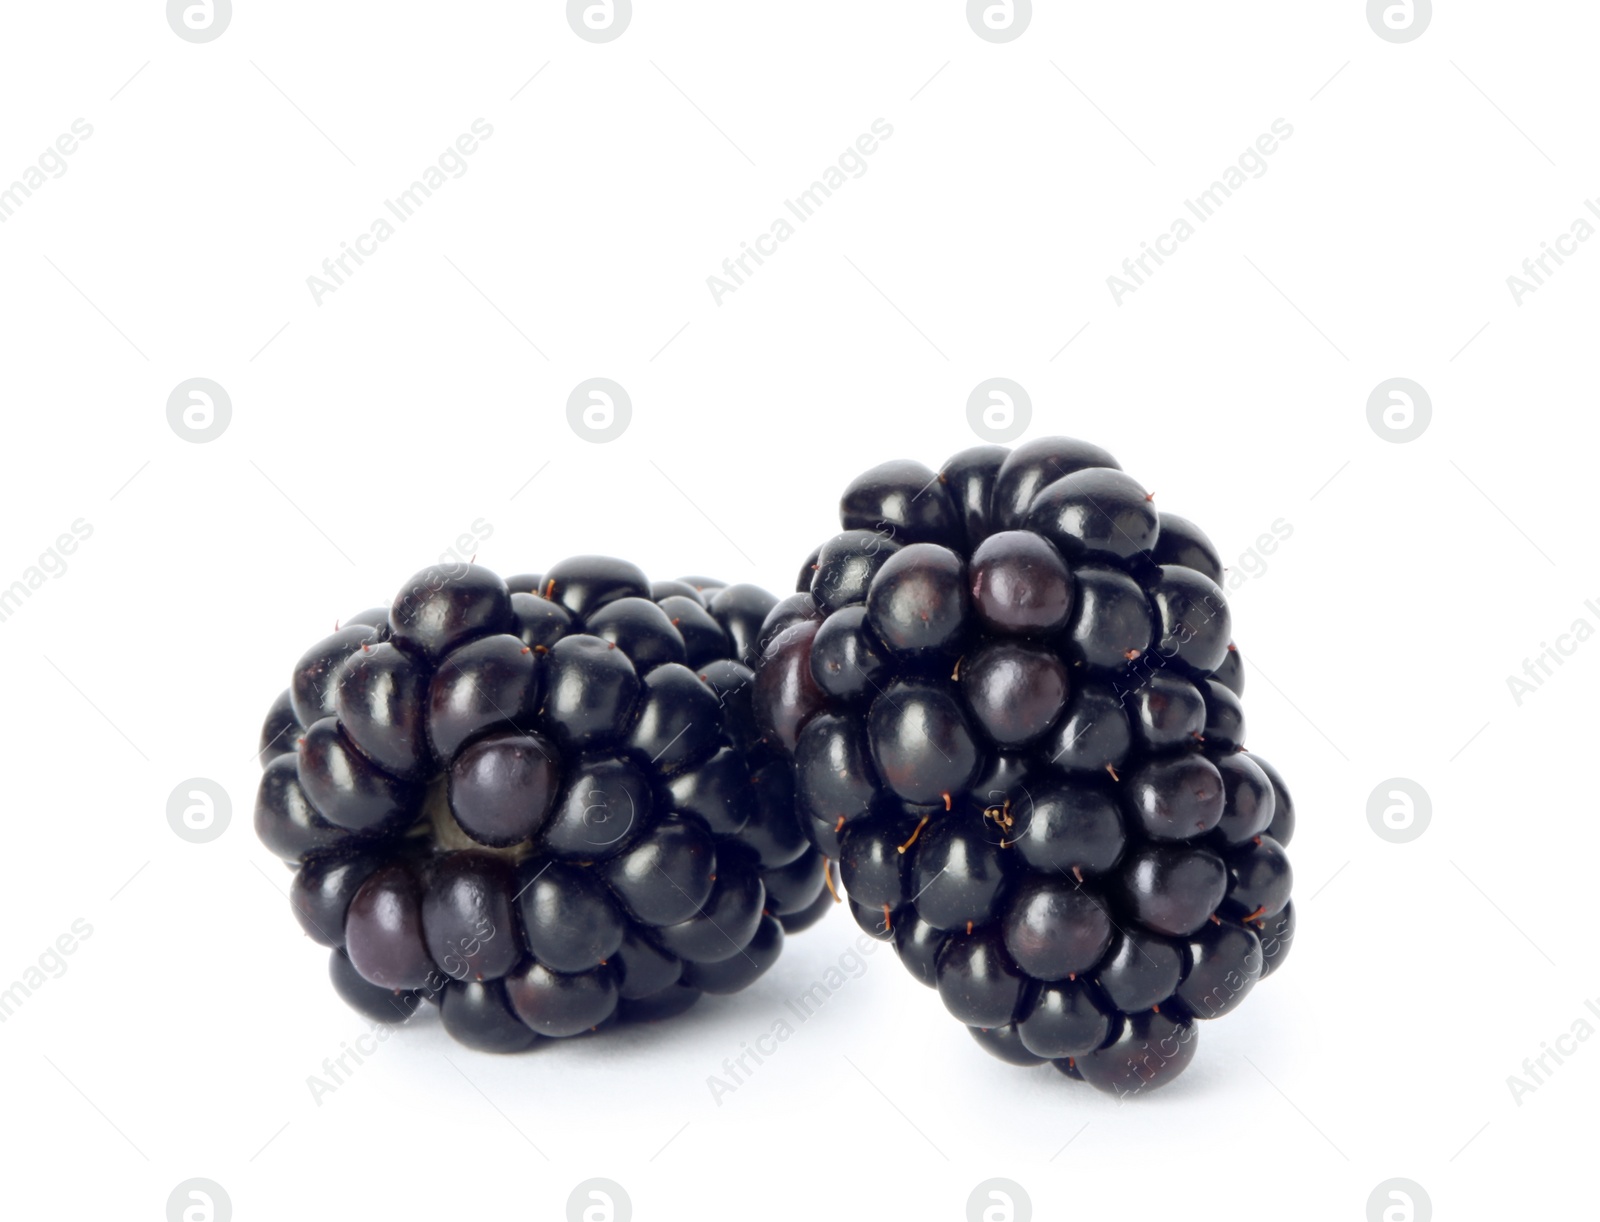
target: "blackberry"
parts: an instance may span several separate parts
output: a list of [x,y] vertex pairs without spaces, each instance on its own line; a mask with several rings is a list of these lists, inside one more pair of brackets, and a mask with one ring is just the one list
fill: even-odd
[[507,581],[476,565],[437,566],[415,575],[391,606],[354,617],[303,655],[262,726],[256,828],[262,843],[295,869],[290,906],[306,935],[331,951],[330,974],[338,994],[370,1019],[403,1023],[424,1000],[437,1003],[445,1031],[472,1048],[511,1053],[622,1021],[659,1019],[686,1009],[705,993],[730,993],[747,986],[777,961],[785,935],[815,922],[832,901],[830,864],[798,823],[790,766],[754,724],[751,694],[762,626],[777,600],[755,587],[692,579],[651,584],[634,565],[602,557],[581,557]]
[[856,479],[842,496],[840,533],[822,544],[802,569],[797,593],[777,604],[760,632],[766,646],[752,689],[756,726],[793,759],[800,820],[817,849],[839,863],[852,914],[866,932],[893,943],[902,962],[997,1057],[1022,1066],[1051,1062],[1066,1075],[1123,1095],[1159,1087],[1193,1059],[1198,1021],[1226,1014],[1285,958],[1295,930],[1286,845],[1295,819],[1282,777],[1244,748],[1243,677],[1217,551],[1194,524],[1156,509],[1153,497],[1098,446],[1050,437],[1014,449],[982,446],[954,456],[938,473],[912,461],[887,462]]

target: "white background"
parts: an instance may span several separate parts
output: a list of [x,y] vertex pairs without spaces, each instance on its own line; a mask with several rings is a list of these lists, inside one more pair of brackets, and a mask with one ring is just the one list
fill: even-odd
[[[955,2],[643,3],[616,42],[577,38],[558,3],[244,3],[215,42],[191,45],[144,1],[8,6],[0,49],[0,184],[18,176],[81,117],[94,133],[0,228],[6,438],[0,585],[10,584],[80,517],[94,533],[0,628],[8,770],[0,977],[16,980],[79,917],[94,933],[0,1028],[9,1125],[4,1192],[11,1216],[161,1219],[174,1184],[215,1179],[242,1220],[453,1213],[559,1220],[578,1181],[603,1175],[624,1185],[637,1218],[965,1217],[969,1191],[991,1175],[1021,1184],[1037,1215],[1366,1218],[1370,1192],[1391,1176],[1422,1184],[1439,1219],[1559,1216],[1593,1154],[1597,1040],[1517,1102],[1506,1082],[1600,998],[1594,951],[1593,685],[1600,644],[1586,643],[1519,707],[1505,681],[1600,598],[1586,503],[1594,462],[1592,325],[1600,243],[1588,243],[1518,305],[1505,280],[1571,224],[1600,185],[1592,128],[1594,5],[1453,3],[1406,45],[1377,37],[1358,2],[1043,6],[1012,43],[980,40]],[[1107,445],[1167,508],[1200,521],[1245,581],[1232,595],[1253,748],[1280,766],[1297,798],[1297,944],[1284,970],[1201,1036],[1197,1063],[1167,1092],[1125,1107],[1045,1068],[1023,1072],[987,1057],[884,950],[720,1107],[705,1083],[858,937],[842,908],[800,938],[757,986],[663,1027],[497,1060],[452,1045],[429,1014],[392,1038],[319,1107],[305,1080],[366,1027],[326,986],[323,952],[301,937],[279,890],[289,877],[251,835],[257,723],[301,649],[486,522],[478,560],[507,573],[587,550],[624,553],[660,577],[700,571],[786,590],[852,474],[890,456],[936,463],[972,443],[966,396],[995,375],[1028,388],[1034,436],[1068,432]],[[715,305],[705,281],[880,117],[894,136],[742,289]],[[494,136],[345,286],[316,304],[305,281],[480,117]],[[1281,117],[1294,135],[1153,277],[1117,305],[1105,282]],[[212,844],[186,844],[166,824],[168,793],[198,775],[232,795],[232,824]],[[596,375],[628,388],[634,417],[621,439],[600,446],[568,427],[567,393]],[[1367,395],[1391,376],[1426,387],[1434,415],[1419,440],[1395,445],[1368,427]],[[219,439],[193,445],[167,425],[167,394],[193,376],[225,386],[234,414]],[[1398,775],[1431,795],[1433,822],[1411,844],[1388,844],[1367,823],[1368,794]],[[1264,566],[1237,559],[1280,517],[1294,532]]]

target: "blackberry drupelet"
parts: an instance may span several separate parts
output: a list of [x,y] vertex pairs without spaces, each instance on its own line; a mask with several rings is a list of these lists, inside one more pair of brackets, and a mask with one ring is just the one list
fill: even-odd
[[389,609],[362,613],[305,653],[262,726],[256,831],[268,848],[294,868],[291,908],[307,935],[330,950],[335,991],[368,1018],[401,1023],[425,1000],[438,1004],[444,1028],[464,1045],[512,1053],[628,1019],[652,1020],[680,1012],[705,993],[730,993],[747,986],[778,959],[785,934],[813,924],[831,901],[826,857],[809,843],[795,813],[790,765],[754,727],[750,692],[761,624],[777,601],[756,587],[690,579],[652,584],[630,563],[581,556],[508,581],[471,564],[433,567],[415,575]]
[[1178,1075],[1195,1054],[1197,1021],[1225,1014],[1285,959],[1295,929],[1286,845],[1295,824],[1289,796],[1275,769],[1244,750],[1243,675],[1216,550],[1194,524],[1156,509],[1154,499],[1102,449],[1074,440],[1047,437],[1012,450],[988,445],[957,454],[937,473],[911,461],[888,462],[858,477],[843,494],[840,533],[822,545],[803,569],[797,593],[777,604],[761,631],[768,643],[752,688],[760,731],[793,758],[800,817],[817,849],[839,863],[852,914],[868,933],[894,944],[901,960],[996,1057],[1021,1065],[1051,1062],[1064,1073],[1120,1095],[1157,1088]]

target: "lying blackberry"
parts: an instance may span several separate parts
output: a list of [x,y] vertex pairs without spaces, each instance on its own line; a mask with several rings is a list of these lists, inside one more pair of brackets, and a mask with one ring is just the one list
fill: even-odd
[[755,717],[764,734],[794,757],[798,806],[814,844],[839,864],[853,915],[867,932],[894,944],[902,961],[995,1056],[1024,1066],[1050,1061],[1063,1072],[1120,1095],[1157,1087],[1177,1076],[1195,1053],[1195,1021],[1226,1013],[1284,960],[1294,929],[1286,845],[1294,829],[1291,801],[1274,769],[1243,749],[1242,676],[1216,550],[1192,523],[1156,510],[1151,496],[1097,446],[1051,437],[1014,449],[986,445],[954,456],[938,474],[914,462],[888,462],[854,480],[842,499],[842,532],[822,545],[802,569],[799,591],[776,605],[761,631],[770,642],[755,676]]
[[759,627],[776,600],[756,587],[695,580],[650,584],[635,566],[607,558],[581,557],[509,582],[478,566],[441,566],[416,574],[390,608],[358,615],[304,654],[263,726],[256,832],[269,849],[295,867],[292,908],[308,936],[332,949],[330,972],[339,995],[370,1018],[403,1022],[424,998],[438,1004],[445,1029],[469,1047],[508,1052],[629,1018],[656,1019],[688,1007],[703,993],[733,993],[777,960],[785,934],[816,921],[831,901],[824,855],[808,844],[795,814],[790,765],[759,740],[749,701]]

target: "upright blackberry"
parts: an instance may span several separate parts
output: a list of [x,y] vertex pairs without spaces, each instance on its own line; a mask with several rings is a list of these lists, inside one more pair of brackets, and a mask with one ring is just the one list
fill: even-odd
[[888,462],[855,479],[842,498],[842,532],[823,544],[804,565],[798,591],[772,609],[754,687],[756,724],[794,759],[798,808],[814,844],[839,865],[854,917],[871,935],[894,944],[902,961],[994,1055],[1021,1065],[1050,1061],[1064,1073],[1121,1095],[1158,1087],[1179,1074],[1195,1053],[1195,1020],[1223,1015],[1283,962],[1295,927],[1287,857],[1293,809],[1278,773],[1244,748],[1243,677],[1216,549],[1192,523],[1156,509],[1152,497],[1097,446],[1052,437],[1017,447],[982,446],[954,456],[938,474],[912,461]]
[[415,575],[391,606],[355,616],[304,654],[262,728],[256,831],[266,846],[296,869],[290,900],[304,932],[332,950],[330,972],[339,995],[371,1018],[401,1022],[425,999],[438,1004],[445,1029],[469,1047],[508,1052],[631,1018],[660,1018],[690,1006],[701,994],[743,989],[777,960],[785,934],[815,922],[830,902],[826,860],[806,839],[795,814],[790,765],[761,741],[750,707],[759,627],[776,600],[756,587],[695,579],[650,584],[636,566],[608,558],[581,557],[507,581],[476,565],[438,566]]

